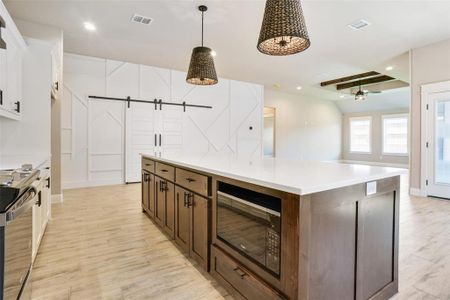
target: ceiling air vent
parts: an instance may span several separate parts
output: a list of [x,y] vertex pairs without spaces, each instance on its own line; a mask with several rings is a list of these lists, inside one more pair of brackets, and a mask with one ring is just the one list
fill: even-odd
[[350,24],[348,24],[348,28],[349,27],[355,30],[359,30],[370,25],[371,24],[367,21],[362,19],[355,21]]
[[131,19],[131,22],[140,23],[146,25],[150,25],[153,21],[153,19],[151,18],[136,14],[134,14]]

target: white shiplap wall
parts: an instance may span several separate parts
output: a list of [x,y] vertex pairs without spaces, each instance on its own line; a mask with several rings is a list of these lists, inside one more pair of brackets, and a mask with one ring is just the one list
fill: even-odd
[[[186,151],[207,154],[213,153],[234,154],[250,156],[262,154],[262,113],[264,102],[264,91],[261,85],[219,78],[219,84],[212,86],[193,86],[185,82],[186,73],[172,70],[66,53],[64,57],[64,87],[62,109],[62,178],[63,188],[79,187],[123,183],[126,179],[125,174],[127,169],[128,182],[139,169],[138,151],[152,151],[153,134],[157,132],[163,135],[163,146],[159,151]],[[165,106],[152,117],[144,118],[141,109],[151,109],[154,105],[149,105],[145,108],[135,105],[128,111],[126,103],[88,99],[88,95],[119,97],[128,96],[150,100],[157,98],[166,101],[211,105],[213,109],[188,108],[186,112],[182,113],[182,107]],[[126,142],[133,144],[133,134],[141,140],[135,143],[135,147],[127,147]],[[127,158],[126,147],[130,150]],[[143,123],[150,127],[143,128]],[[145,139],[152,139],[150,143]]]

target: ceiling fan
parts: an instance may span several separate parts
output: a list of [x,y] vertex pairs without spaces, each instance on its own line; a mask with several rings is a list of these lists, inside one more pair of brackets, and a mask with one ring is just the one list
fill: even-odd
[[372,91],[366,90],[362,90],[361,88],[361,84],[359,84],[359,90],[355,93],[354,93],[356,102],[357,101],[361,101],[365,100],[368,94],[378,94],[382,92],[379,90]]

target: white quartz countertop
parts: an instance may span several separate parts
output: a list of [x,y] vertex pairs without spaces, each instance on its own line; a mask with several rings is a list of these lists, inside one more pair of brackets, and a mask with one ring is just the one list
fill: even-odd
[[158,155],[141,153],[141,155],[156,160],[190,168],[205,172],[219,175],[267,187],[300,195],[304,195],[318,192],[352,185],[385,178],[406,174],[407,169],[332,162],[310,161],[289,160],[277,158],[245,158],[234,156],[219,156],[209,155],[205,156],[185,153],[178,155]]
[[35,153],[33,154],[8,155],[0,155],[0,170],[15,169],[20,168],[24,164],[32,164],[32,168],[37,168],[44,164],[46,161],[50,160],[51,155],[47,153]]

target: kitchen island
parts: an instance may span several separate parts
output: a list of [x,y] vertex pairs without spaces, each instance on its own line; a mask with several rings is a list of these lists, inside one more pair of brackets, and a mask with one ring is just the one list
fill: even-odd
[[205,269],[235,297],[245,299],[387,299],[398,292],[398,237],[400,175],[406,172],[402,169],[324,162],[295,161],[270,158],[241,158],[233,156],[165,155],[142,154],[142,209],[184,253],[195,260]]

